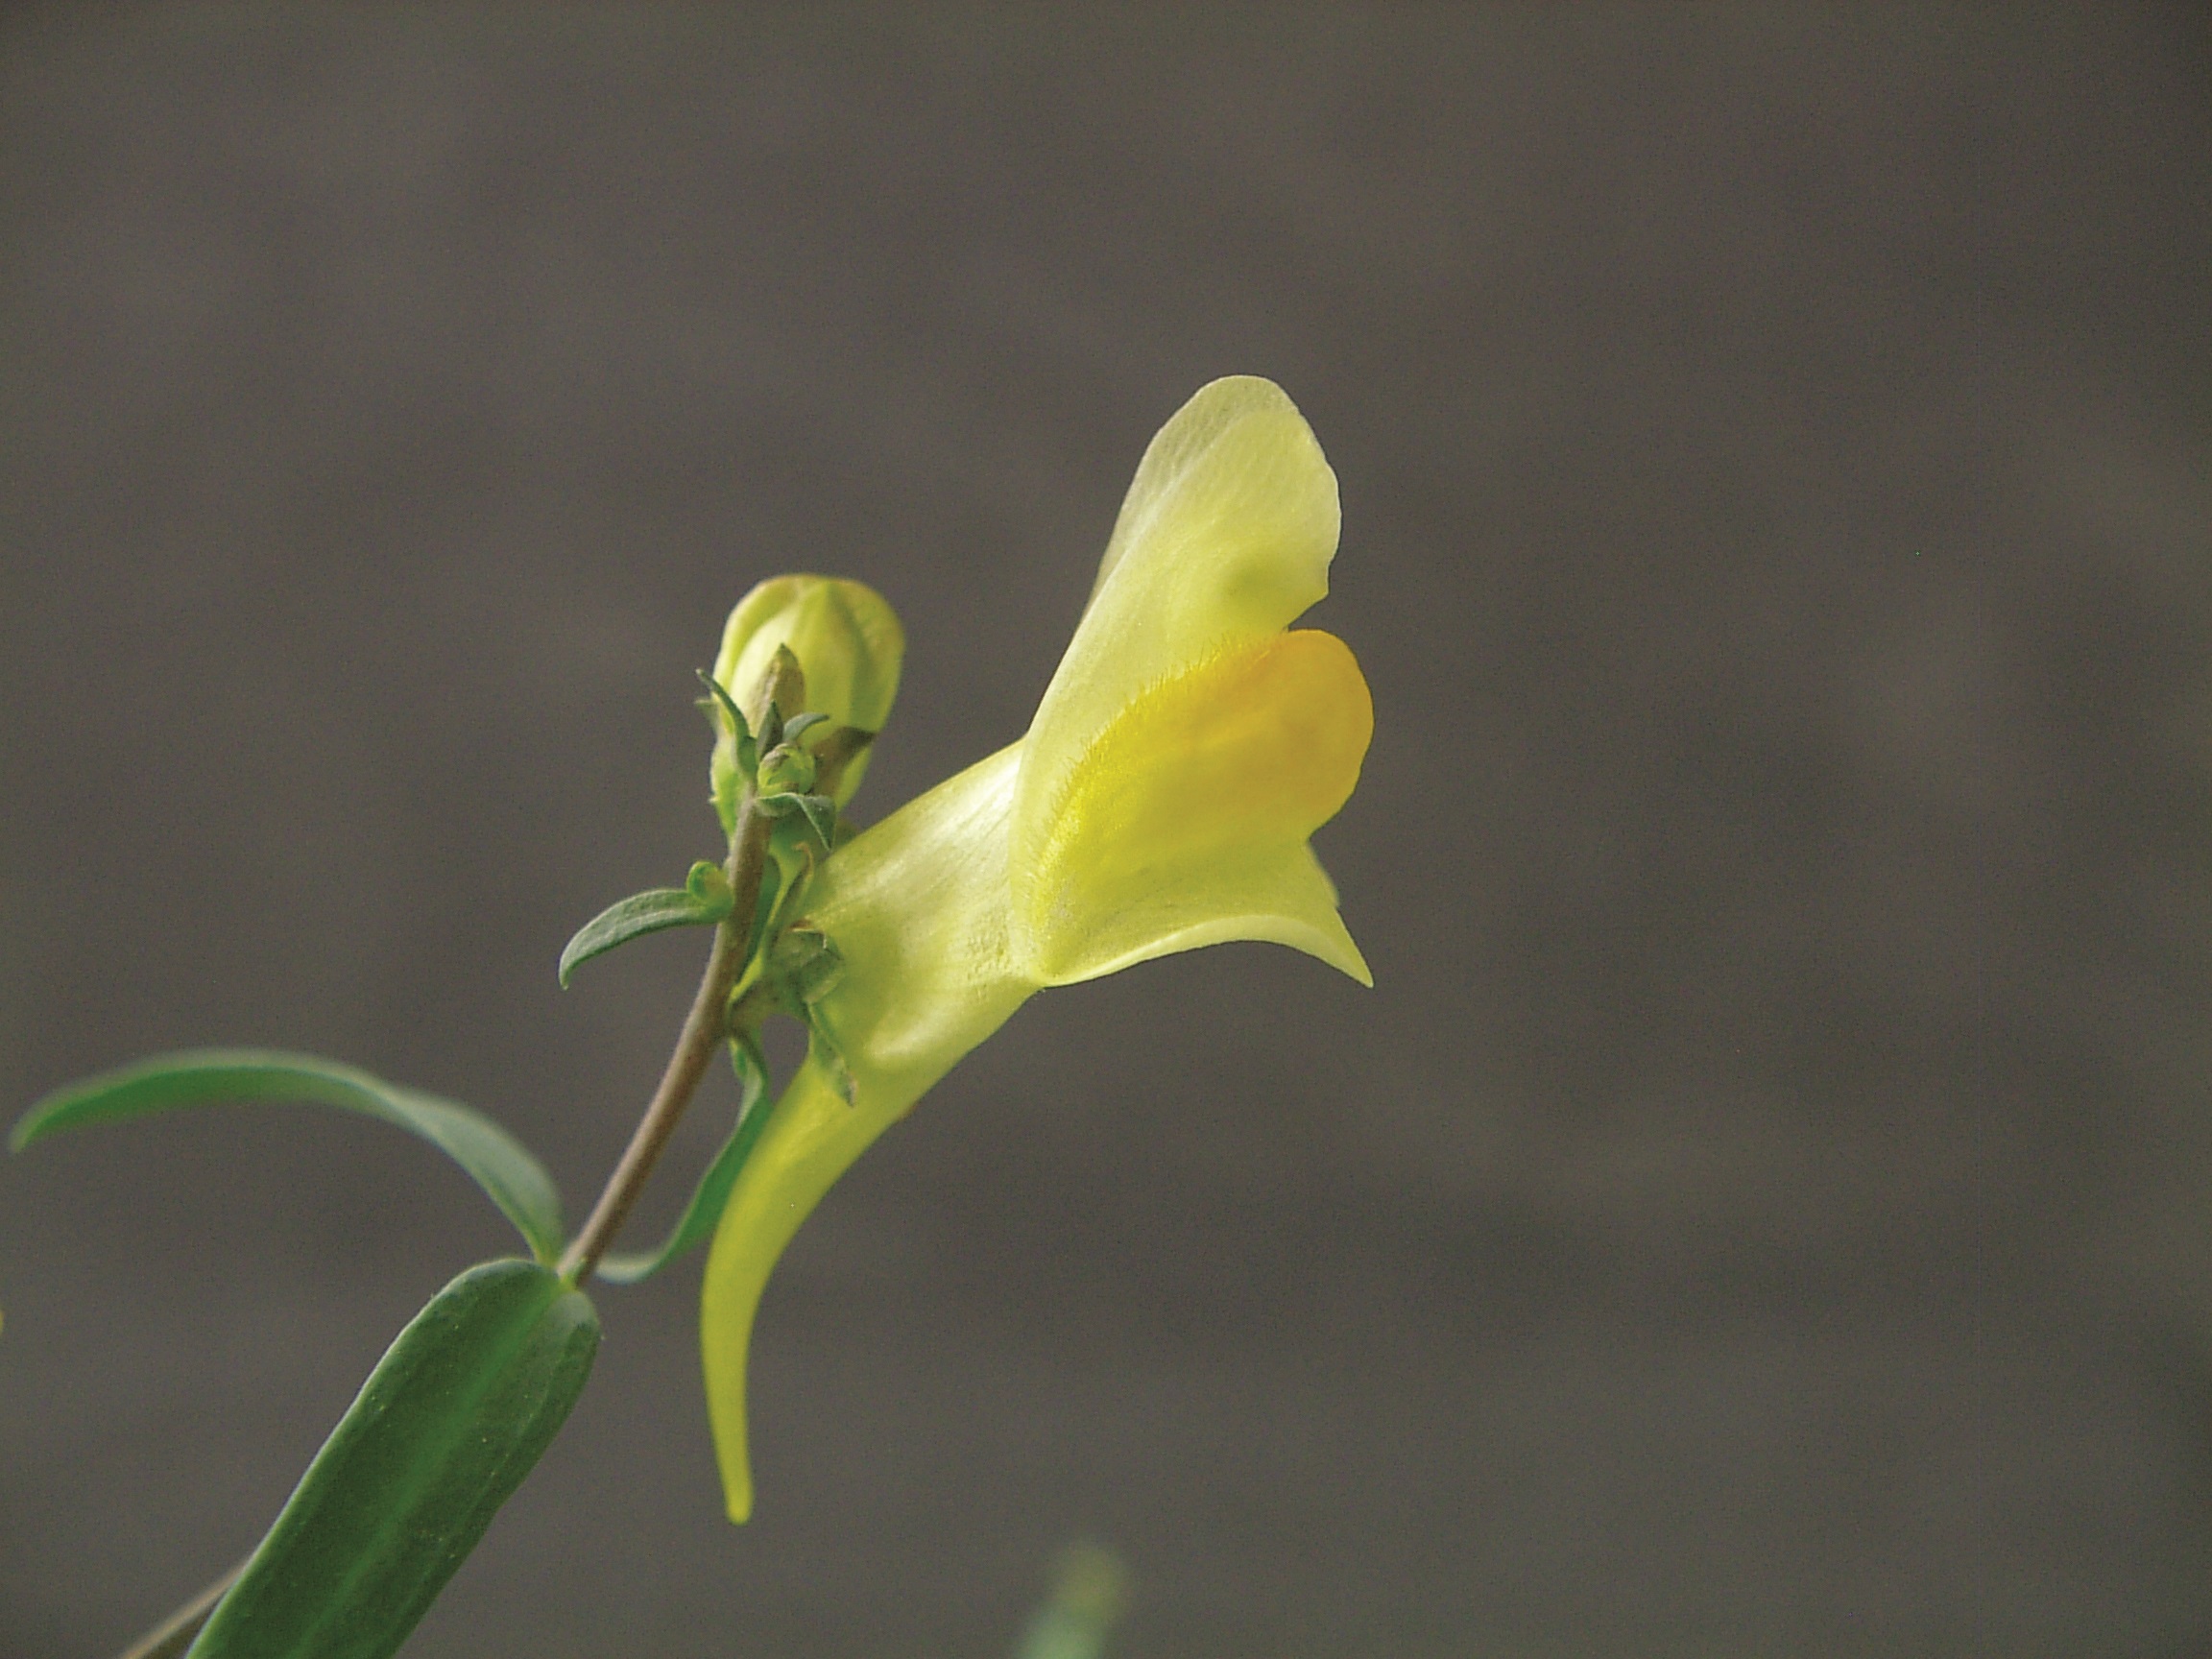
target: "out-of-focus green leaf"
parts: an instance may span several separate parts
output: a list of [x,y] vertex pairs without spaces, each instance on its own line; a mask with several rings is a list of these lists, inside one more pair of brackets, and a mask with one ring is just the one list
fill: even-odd
[[387,1082],[356,1068],[308,1055],[267,1050],[207,1049],[164,1054],[64,1087],[35,1105],[16,1125],[10,1142],[17,1151],[59,1131],[209,1103],[261,1099],[303,1101],[358,1112],[412,1132],[444,1151],[469,1175],[517,1227],[540,1262],[552,1262],[565,1243],[558,1193],[548,1174],[532,1154],[496,1123],[469,1107]]
[[1047,1600],[1031,1621],[1017,1650],[1017,1659],[1101,1659],[1111,1632],[1124,1612],[1127,1600],[1127,1572],[1115,1552],[1095,1545],[1077,1544],[1064,1551],[1055,1565],[1053,1588]]
[[765,1126],[771,1105],[764,1097],[766,1079],[764,1066],[749,1039],[731,1044],[733,1062],[738,1074],[741,1095],[737,1119],[729,1138],[703,1173],[683,1214],[663,1243],[655,1251],[610,1254],[599,1261],[596,1275],[617,1284],[633,1284],[648,1278],[711,1234],[746,1159]]
[[575,967],[643,934],[677,926],[718,923],[731,913],[734,900],[726,876],[718,866],[703,861],[693,865],[685,888],[654,889],[621,900],[586,924],[564,948],[559,966],[560,984],[565,989]]
[[439,1293],[400,1334],[314,1460],[270,1531],[188,1650],[194,1659],[384,1659],[396,1651],[561,1428],[588,1377],[599,1339],[599,1323],[589,1300],[541,1264],[504,1260],[472,1267]]

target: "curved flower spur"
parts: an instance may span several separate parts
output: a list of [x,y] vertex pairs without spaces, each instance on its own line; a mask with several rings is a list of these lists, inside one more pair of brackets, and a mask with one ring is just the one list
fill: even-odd
[[803,1220],[858,1154],[1036,990],[1087,980],[1173,951],[1234,939],[1276,940],[1372,983],[1308,839],[1352,794],[1372,732],[1371,696],[1350,649],[1331,635],[1287,626],[1324,595],[1340,525],[1335,479],[1309,427],[1283,391],[1264,379],[1234,376],[1206,385],[1161,430],[1142,458],[1104,556],[1090,602],[1026,734],[837,848],[809,878],[795,935],[819,943],[803,1010],[818,1040],[754,1142],[720,1214],[703,1286],[701,1334],[709,1411],[731,1517],[742,1522],[752,1510],[745,1400],[747,1348],[757,1304],[774,1263]]

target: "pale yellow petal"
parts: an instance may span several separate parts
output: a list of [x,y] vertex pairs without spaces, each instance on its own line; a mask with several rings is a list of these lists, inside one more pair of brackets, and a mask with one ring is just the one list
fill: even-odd
[[1089,607],[1032,722],[1014,834],[1018,859],[1028,857],[1047,831],[1049,816],[1067,776],[1097,735],[1139,692],[1222,650],[1279,632],[1323,596],[1340,525],[1335,478],[1305,421],[1282,390],[1264,379],[1238,376],[1216,381],[1200,390],[1152,441],[1125,499]]
[[844,980],[818,1007],[867,1094],[909,1103],[1008,1017],[1036,984],[1014,958],[1008,930],[1007,827],[1022,749],[1018,742],[975,764],[862,833],[826,862],[804,906],[809,922],[833,939],[851,968]]

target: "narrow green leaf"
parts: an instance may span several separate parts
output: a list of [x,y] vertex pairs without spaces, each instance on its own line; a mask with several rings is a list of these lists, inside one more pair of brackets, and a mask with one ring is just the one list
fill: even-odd
[[618,902],[589,922],[565,947],[559,965],[560,983],[566,989],[575,967],[641,935],[676,926],[716,924],[729,915],[734,900],[720,868],[703,861],[694,865],[685,888],[652,889]]
[[470,1268],[440,1292],[399,1334],[308,1469],[271,1529],[188,1651],[194,1659],[385,1659],[397,1650],[557,1433],[587,1380],[599,1340],[599,1323],[589,1300],[543,1265],[504,1260]]
[[565,1242],[557,1190],[536,1158],[499,1125],[471,1108],[385,1081],[362,1070],[310,1055],[265,1050],[207,1049],[164,1054],[69,1085],[37,1102],[15,1126],[10,1144],[17,1151],[58,1131],[198,1105],[256,1099],[301,1101],[359,1112],[413,1133],[440,1148],[468,1173],[518,1230],[540,1262],[554,1262]]
[[799,736],[815,725],[826,723],[830,718],[827,713],[820,711],[805,711],[794,715],[782,724],[781,741],[786,744],[795,743]]
[[741,1094],[737,1118],[728,1139],[703,1173],[683,1214],[663,1243],[655,1251],[613,1254],[604,1257],[596,1269],[598,1276],[617,1284],[633,1284],[648,1278],[704,1239],[713,1231],[739,1172],[764,1127],[772,1105],[764,1097],[766,1075],[758,1051],[747,1038],[731,1043],[732,1060],[738,1076]]

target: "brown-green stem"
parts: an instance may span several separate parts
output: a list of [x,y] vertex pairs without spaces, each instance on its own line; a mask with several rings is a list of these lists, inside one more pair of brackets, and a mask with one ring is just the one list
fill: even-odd
[[242,1560],[132,1646],[120,1659],[179,1659],[186,1650],[246,1564]]
[[730,914],[716,926],[713,948],[695,998],[657,1091],[586,1223],[565,1254],[559,1271],[571,1286],[589,1278],[623,1224],[678,1125],[727,1030],[729,998],[744,968],[765,867],[770,822],[758,808],[749,784],[741,801],[726,868],[733,902]]

